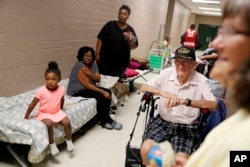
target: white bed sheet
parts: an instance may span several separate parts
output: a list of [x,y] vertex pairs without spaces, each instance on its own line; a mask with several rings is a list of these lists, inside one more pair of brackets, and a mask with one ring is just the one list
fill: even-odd
[[[37,163],[43,160],[49,152],[48,146],[49,144],[48,139],[47,128],[42,122],[35,119],[36,113],[37,115],[38,105],[36,107],[32,112],[28,120],[24,119],[24,116],[29,105],[35,94],[36,89],[14,96],[10,97],[0,97],[0,141],[11,143],[22,144],[26,144],[31,146],[29,151],[28,160],[33,163]],[[75,97],[70,97],[66,94],[65,101],[64,110],[67,114],[71,122],[72,128],[73,133],[78,130],[91,119],[97,114],[96,107],[96,100],[92,98],[87,99]],[[55,143],[59,144],[65,141],[65,136],[63,126],[59,125],[54,128],[54,133]],[[67,87],[68,80],[62,80],[61,84]]]

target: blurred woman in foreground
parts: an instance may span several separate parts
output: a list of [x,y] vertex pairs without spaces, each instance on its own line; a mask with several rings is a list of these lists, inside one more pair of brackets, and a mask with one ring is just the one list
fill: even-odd
[[[192,154],[187,162],[186,166],[195,167],[207,166],[220,167],[226,167],[230,166],[230,151],[237,151],[250,150],[250,144],[249,140],[250,136],[250,132],[248,128],[250,127],[250,49],[250,17],[249,13],[250,9],[250,5],[249,0],[227,0],[223,12],[223,19],[222,28],[218,31],[218,35],[211,45],[218,51],[218,58],[209,76],[219,81],[227,87],[232,92],[233,100],[240,108],[236,113],[224,121],[208,134],[204,142],[196,152]],[[217,149],[222,147],[224,149]]]

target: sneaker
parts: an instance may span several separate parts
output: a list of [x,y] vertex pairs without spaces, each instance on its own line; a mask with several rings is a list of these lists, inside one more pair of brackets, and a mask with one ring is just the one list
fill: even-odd
[[113,126],[109,123],[106,123],[101,127],[111,130],[113,129]]
[[68,152],[72,152],[74,150],[74,146],[71,140],[66,140],[67,150]]
[[53,144],[50,144],[50,150],[52,155],[55,156],[59,155],[59,151],[55,143],[51,143]]
[[113,128],[117,130],[120,130],[122,128],[122,124],[117,122],[114,120],[111,125],[112,125]]

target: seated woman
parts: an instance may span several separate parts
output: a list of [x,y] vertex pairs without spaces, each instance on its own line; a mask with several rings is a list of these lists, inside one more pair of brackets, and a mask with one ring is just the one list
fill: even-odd
[[196,69],[197,69],[197,71],[203,74],[208,78],[209,78],[210,72],[214,64],[218,57],[217,51],[212,46],[212,44],[211,41],[207,49],[205,50],[201,56],[198,56],[199,61],[200,60],[199,64]]
[[67,94],[71,96],[79,96],[87,98],[95,98],[97,102],[97,108],[98,124],[107,129],[114,129],[119,130],[122,128],[122,124],[119,123],[112,119],[109,114],[110,107],[111,101],[111,90],[101,87],[96,86],[96,82],[100,82],[100,76],[99,71],[97,65],[95,61],[95,51],[90,47],[86,46],[79,49],[77,57],[78,61],[74,66],[71,72],[68,85]]

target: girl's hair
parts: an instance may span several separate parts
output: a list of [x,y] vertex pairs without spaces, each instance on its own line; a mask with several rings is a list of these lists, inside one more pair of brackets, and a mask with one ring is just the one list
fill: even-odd
[[119,11],[123,9],[127,11],[128,13],[129,16],[131,12],[131,11],[130,7],[128,5],[124,5],[124,3],[119,9]]
[[241,107],[248,109],[250,112],[250,102],[249,104],[250,98],[250,65],[250,61],[249,59],[246,63],[242,64],[242,65],[238,71],[236,71],[234,79],[235,79],[235,83],[234,88],[232,94],[234,96],[232,96],[236,104]]
[[82,47],[79,49],[77,57],[78,61],[82,61],[84,54],[90,51],[92,56],[92,64],[95,60],[95,53],[94,49],[88,46],[83,46],[85,47]]
[[244,23],[248,30],[249,32],[250,30],[250,13],[249,15],[250,8],[250,4],[249,0],[227,0],[225,3],[223,10],[223,19],[230,17],[240,17]]
[[51,72],[56,74],[59,78],[60,80],[61,78],[61,73],[58,67],[58,66],[57,62],[53,61],[51,61],[48,63],[48,67],[45,72],[45,77],[46,75],[46,74],[51,73]]

